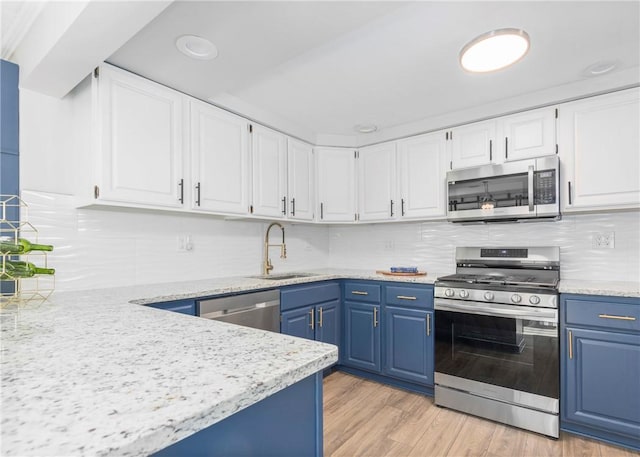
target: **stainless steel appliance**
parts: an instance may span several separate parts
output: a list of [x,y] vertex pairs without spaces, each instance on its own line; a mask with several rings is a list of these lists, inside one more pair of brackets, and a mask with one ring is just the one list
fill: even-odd
[[476,222],[511,221],[544,218],[557,220],[560,216],[559,193],[559,160],[557,155],[537,158],[451,171],[447,172],[448,204],[447,219],[452,222]]
[[276,332],[280,332],[280,291],[276,289],[244,294],[199,301],[199,316],[204,318],[222,321],[239,325]]
[[558,314],[559,247],[510,247],[506,248],[458,247],[456,251],[456,274],[438,278],[435,285],[435,404],[440,405],[554,437],[559,437],[559,359]]

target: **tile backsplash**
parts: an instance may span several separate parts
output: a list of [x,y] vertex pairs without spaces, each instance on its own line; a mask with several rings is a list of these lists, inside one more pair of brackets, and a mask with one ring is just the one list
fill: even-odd
[[[109,208],[75,209],[73,196],[24,190],[22,197],[29,206],[29,220],[39,231],[39,241],[56,245],[48,263],[56,269],[56,290],[73,290],[231,276],[261,274],[263,240],[268,221],[228,220],[208,216]],[[556,245],[561,247],[561,277],[571,279],[638,281],[640,276],[640,212],[621,212],[565,216],[561,221],[483,225],[460,225],[443,222],[425,222],[332,226],[286,223],[287,259],[279,259],[279,249],[272,247],[271,256],[276,272],[306,270],[325,267],[371,269],[386,269],[393,265],[415,265],[433,274],[451,273],[455,268],[455,247],[474,245],[501,246]],[[592,248],[592,236],[602,232],[615,232],[615,249]],[[193,251],[178,251],[178,236],[191,235]],[[278,242],[281,234],[277,227],[272,232],[272,241]]]

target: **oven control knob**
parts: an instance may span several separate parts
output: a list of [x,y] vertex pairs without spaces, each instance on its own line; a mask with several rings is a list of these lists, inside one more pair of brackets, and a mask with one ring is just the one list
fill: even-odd
[[466,290],[462,290],[459,292],[459,296],[462,298],[466,298],[470,295],[469,294]]
[[521,296],[517,294],[513,294],[511,297],[511,301],[514,303],[520,303],[522,299],[522,297]]
[[447,297],[453,297],[454,295],[454,291],[451,289],[447,289],[444,291],[444,295]]
[[494,294],[491,292],[485,292],[484,295],[485,300],[490,301],[494,299]]
[[540,303],[540,298],[538,296],[534,295],[533,295],[529,298],[529,302],[534,305],[536,305]]

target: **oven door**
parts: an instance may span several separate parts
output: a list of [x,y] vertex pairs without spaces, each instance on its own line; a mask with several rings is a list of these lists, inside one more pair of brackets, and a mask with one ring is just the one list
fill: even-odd
[[466,302],[437,298],[435,302],[435,382],[440,385],[511,403],[551,412],[557,414],[559,409],[559,357],[557,309],[542,308],[473,302]]

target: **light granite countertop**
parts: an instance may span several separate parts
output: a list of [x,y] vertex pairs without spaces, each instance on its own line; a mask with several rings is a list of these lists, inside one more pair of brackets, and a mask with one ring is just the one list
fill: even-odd
[[573,280],[561,280],[559,286],[560,293],[567,293],[591,295],[615,296],[622,297],[640,297],[640,282],[612,281]]

